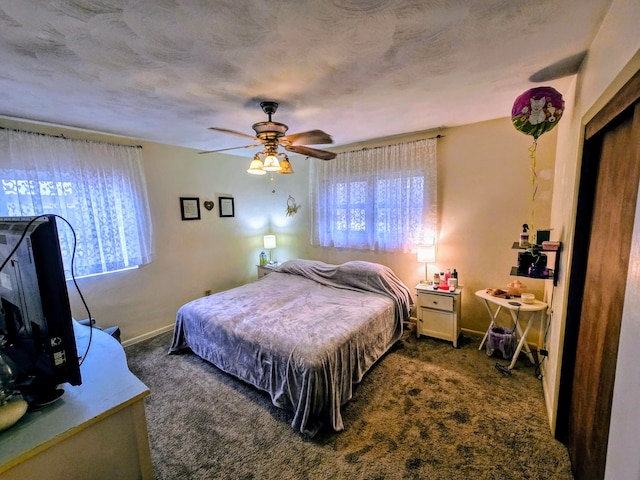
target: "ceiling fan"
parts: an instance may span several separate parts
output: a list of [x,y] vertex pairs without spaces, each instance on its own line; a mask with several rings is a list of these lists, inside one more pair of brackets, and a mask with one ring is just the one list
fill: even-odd
[[311,145],[329,144],[333,143],[331,136],[321,130],[313,130],[289,135],[285,135],[288,129],[288,125],[272,121],[272,117],[275,113],[279,104],[272,101],[264,101],[259,104],[264,112],[268,117],[268,121],[255,123],[252,127],[256,134],[254,136],[231,130],[213,127],[208,129],[215,131],[232,134],[250,139],[257,143],[249,145],[199,152],[203,154],[219,152],[244,148],[255,148],[265,145],[265,155],[278,155],[277,150],[279,145],[290,152],[324,160],[331,160],[337,157],[335,153],[306,146]]

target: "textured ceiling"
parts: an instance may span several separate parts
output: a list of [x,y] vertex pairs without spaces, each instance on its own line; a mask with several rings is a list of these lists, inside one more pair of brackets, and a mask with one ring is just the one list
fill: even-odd
[[[206,129],[212,125],[252,134],[251,125],[267,118],[258,105],[261,99],[281,102],[273,120],[289,125],[289,134],[319,128],[333,135],[336,146],[438,127],[461,125],[510,115],[513,100],[528,88],[547,84],[561,91],[568,85],[567,75],[576,71],[612,0],[480,0],[475,1],[413,0],[67,0],[0,0],[0,115],[69,126],[181,146],[209,150],[246,144],[246,139]],[[254,154],[234,150],[238,155]]]

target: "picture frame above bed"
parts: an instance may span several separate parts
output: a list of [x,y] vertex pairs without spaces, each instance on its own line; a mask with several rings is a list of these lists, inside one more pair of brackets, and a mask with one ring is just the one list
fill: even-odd
[[180,197],[180,202],[181,218],[183,221],[188,220],[201,220],[200,210],[199,197]]
[[221,197],[223,196],[219,197],[218,196],[219,214],[220,217],[234,217],[235,213],[234,208],[234,197]]

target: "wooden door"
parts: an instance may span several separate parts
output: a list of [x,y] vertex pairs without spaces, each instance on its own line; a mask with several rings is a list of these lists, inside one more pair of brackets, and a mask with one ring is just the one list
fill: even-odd
[[[640,176],[640,107],[637,88],[633,102],[620,110],[605,124],[592,127],[592,135],[585,143],[578,213],[578,223],[576,230],[574,263],[584,259],[584,266],[572,267],[571,282],[583,278],[582,285],[570,287],[567,339],[570,344],[572,334],[576,332],[575,354],[566,428],[566,438],[575,478],[579,480],[604,478],[613,391],[626,280]],[[580,317],[569,321],[571,306]],[[564,355],[565,360],[572,351],[569,345]],[[562,381],[567,379],[566,370],[563,366]],[[634,86],[640,77],[636,74]],[[586,232],[586,238],[578,237]]]

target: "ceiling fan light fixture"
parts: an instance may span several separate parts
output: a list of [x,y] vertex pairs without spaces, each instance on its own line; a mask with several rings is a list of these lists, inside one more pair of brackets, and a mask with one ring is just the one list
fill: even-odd
[[285,135],[288,128],[287,125],[281,123],[268,121],[270,122],[259,122],[253,125],[252,127],[258,136],[261,134],[268,134],[267,137],[278,138]]
[[291,174],[295,173],[290,162],[287,156],[283,154],[283,158],[284,157],[280,163],[281,170],[277,173],[284,174]]
[[268,154],[264,159],[262,170],[269,172],[277,172],[283,170],[279,163],[277,156],[273,154]]
[[246,171],[250,174],[257,175],[266,175],[267,172],[263,169],[263,164],[259,157],[258,158],[257,154],[251,162],[249,169]]
[[235,135],[252,140],[253,144],[207,151],[199,153],[212,153],[243,148],[254,148],[264,144],[264,150],[256,155],[247,171],[251,174],[259,175],[276,172],[286,174],[294,173],[293,169],[285,154],[278,152],[279,146],[292,153],[325,160],[331,160],[337,157],[335,153],[305,146],[309,144],[313,145],[334,143],[331,136],[318,129],[286,135],[289,126],[278,122],[274,122],[272,118],[278,107],[278,102],[264,101],[259,105],[268,117],[268,121],[258,122],[253,125],[255,136],[223,128],[212,127],[208,128],[214,131]]

